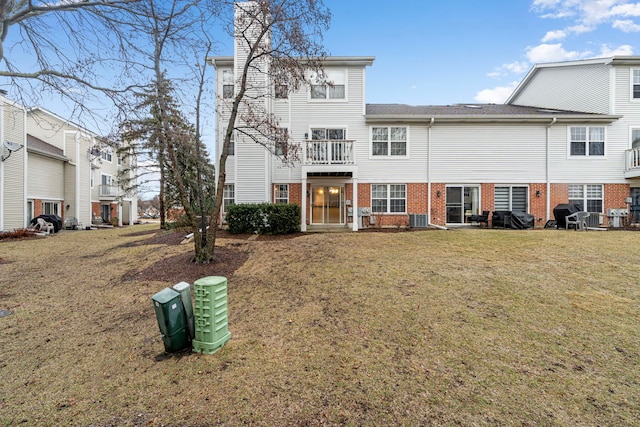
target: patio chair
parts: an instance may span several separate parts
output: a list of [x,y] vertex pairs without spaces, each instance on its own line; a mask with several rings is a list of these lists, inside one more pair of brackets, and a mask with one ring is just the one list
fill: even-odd
[[565,217],[566,229],[570,229],[570,225],[574,226],[575,230],[582,230],[587,231],[587,223],[586,219],[590,216],[590,212],[580,211],[569,215]]
[[483,211],[482,215],[471,215],[470,218],[470,222],[476,222],[480,224],[480,226],[483,222],[486,226],[488,228],[489,217],[490,211]]
[[46,232],[46,234],[50,234],[54,232],[54,226],[52,223],[48,222],[41,218],[37,218],[37,228],[42,232]]

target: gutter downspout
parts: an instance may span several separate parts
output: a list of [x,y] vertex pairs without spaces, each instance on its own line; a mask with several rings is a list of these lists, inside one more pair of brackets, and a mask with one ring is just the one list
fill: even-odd
[[428,222],[428,226],[434,227],[440,229],[446,229],[446,227],[439,226],[432,223],[431,220],[432,215],[431,212],[432,207],[431,202],[432,189],[431,176],[431,152],[432,130],[435,120],[432,116],[428,125],[427,156],[427,213],[429,221]]
[[557,122],[557,118],[553,116],[551,123],[548,124],[546,130],[546,169],[545,173],[546,187],[546,217],[545,224],[550,218],[550,201],[551,197],[550,192],[551,187],[550,178],[550,131],[552,126]]

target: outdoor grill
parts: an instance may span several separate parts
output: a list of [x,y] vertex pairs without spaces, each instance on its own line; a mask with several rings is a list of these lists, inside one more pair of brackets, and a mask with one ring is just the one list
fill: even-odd
[[573,204],[558,204],[553,210],[554,217],[556,221],[557,228],[566,229],[566,218],[567,216],[580,211],[579,207]]

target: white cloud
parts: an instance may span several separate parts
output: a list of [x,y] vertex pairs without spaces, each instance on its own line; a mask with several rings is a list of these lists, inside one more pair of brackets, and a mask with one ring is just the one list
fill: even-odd
[[513,92],[517,86],[519,82],[515,81],[506,86],[502,86],[491,89],[485,89],[477,93],[474,99],[478,102],[483,103],[487,103],[500,104],[504,103],[507,99]]
[[551,31],[547,32],[545,36],[542,38],[542,42],[545,43],[550,41],[561,40],[567,37],[567,32],[563,30],[558,30],[556,31]]
[[613,48],[609,48],[606,44],[601,46],[601,57],[620,56],[633,56],[633,47],[629,45],[623,45]]
[[544,43],[534,47],[527,48],[527,58],[534,63],[563,61],[583,58],[589,56],[592,52],[586,51],[581,53],[576,51],[568,51],[564,49],[561,43],[553,44],[548,44]]
[[505,64],[491,72],[486,75],[491,78],[497,79],[506,76],[510,74],[516,74],[516,75],[525,73],[530,67],[529,63],[522,61],[515,61],[511,63]]
[[612,23],[613,28],[615,28],[627,33],[640,31],[640,25],[631,20],[617,20]]
[[634,16],[640,16],[640,3],[636,3],[634,4],[626,4],[615,6],[611,9],[611,14],[615,16],[621,16],[625,17]]

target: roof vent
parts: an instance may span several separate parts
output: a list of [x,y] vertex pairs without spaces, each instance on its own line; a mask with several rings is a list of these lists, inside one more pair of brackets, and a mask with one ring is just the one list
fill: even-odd
[[467,104],[463,106],[466,108],[477,109],[482,109],[482,107],[481,105]]

